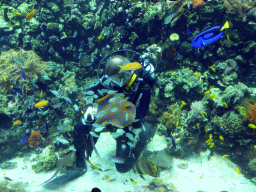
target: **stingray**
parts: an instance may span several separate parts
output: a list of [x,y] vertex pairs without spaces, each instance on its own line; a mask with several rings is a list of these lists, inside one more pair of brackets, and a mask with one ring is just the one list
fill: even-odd
[[75,151],[69,151],[68,153],[64,154],[64,156],[62,158],[58,159],[57,164],[56,162],[57,169],[50,179],[49,179],[41,184],[39,185],[44,185],[50,182],[56,177],[59,172],[63,171],[66,167],[70,167],[74,165],[73,164],[75,157]]
[[[104,97],[98,100],[98,112],[97,119],[95,123],[97,125],[112,125],[121,129],[126,127],[132,124],[135,119],[136,115],[136,108],[134,104],[122,98],[122,94],[109,94]],[[97,156],[101,159],[96,149],[94,144],[92,134],[91,137],[91,142]],[[96,127],[94,125],[92,131],[93,133]]]

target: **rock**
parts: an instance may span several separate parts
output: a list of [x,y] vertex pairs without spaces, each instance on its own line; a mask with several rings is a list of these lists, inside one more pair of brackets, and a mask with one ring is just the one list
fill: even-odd
[[48,24],[47,22],[46,29],[47,31],[52,32],[58,32],[62,31],[64,26],[61,24],[53,22],[49,22]]
[[51,10],[52,11],[55,13],[60,11],[60,8],[57,6],[58,5],[52,2],[48,2],[50,3],[47,3],[47,5]]
[[[255,173],[256,173],[256,158],[252,159],[248,164],[248,166],[250,170],[251,171]],[[255,180],[256,182],[256,179]]]
[[2,18],[0,18],[0,31],[9,32],[13,30],[13,29],[9,24],[8,22],[4,21],[4,19]]

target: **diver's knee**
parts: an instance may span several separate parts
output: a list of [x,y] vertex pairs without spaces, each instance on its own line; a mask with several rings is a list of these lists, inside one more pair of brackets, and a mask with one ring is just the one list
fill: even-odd
[[91,126],[87,125],[84,125],[81,121],[77,123],[76,123],[74,127],[74,132],[76,135],[85,134],[89,134],[90,130],[91,130]]

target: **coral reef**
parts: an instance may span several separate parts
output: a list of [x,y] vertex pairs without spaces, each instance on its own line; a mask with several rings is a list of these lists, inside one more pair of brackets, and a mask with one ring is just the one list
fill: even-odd
[[[0,117],[1,121],[0,130],[0,155],[1,167],[10,168],[15,167],[8,160],[18,154],[22,156],[35,151],[39,154],[33,167],[36,172],[51,169],[55,166],[57,159],[55,152],[69,149],[73,143],[72,133],[74,124],[81,120],[87,104],[98,99],[96,95],[88,94],[87,89],[98,83],[97,71],[100,61],[111,53],[118,50],[131,50],[141,53],[145,52],[157,61],[155,90],[152,91],[151,103],[149,107],[150,115],[162,118],[157,127],[157,137],[162,143],[150,148],[159,147],[164,148],[170,154],[178,158],[184,158],[207,149],[222,154],[233,154],[231,160],[245,168],[250,170],[250,176],[256,176],[254,171],[255,129],[248,128],[248,124],[256,124],[255,114],[256,94],[255,66],[256,60],[255,48],[256,44],[256,1],[244,0],[216,0],[206,1],[198,0],[156,1],[139,1],[131,0],[105,2],[98,0],[69,0],[49,2],[43,0],[39,2],[33,1],[4,1],[0,8],[1,15],[0,30],[2,34],[0,38],[1,47],[0,64]],[[229,28],[225,29],[220,40],[204,48],[194,49],[190,44],[196,36],[209,28],[223,25],[228,20]],[[149,184],[151,191],[176,191],[158,179]],[[50,101],[46,107],[36,108],[34,104],[43,100]],[[34,6],[37,11],[30,19],[26,20],[26,14],[31,12]],[[247,158],[243,163],[238,161],[241,154]],[[152,154],[159,159],[166,154]],[[13,125],[17,120],[21,121],[21,125]],[[10,191],[4,181],[5,189]],[[30,133],[30,138],[23,142]],[[163,168],[171,168],[167,164]]]
[[161,122],[165,127],[166,125],[166,128],[173,131],[175,128],[178,121],[179,123],[181,116],[181,111],[180,107],[179,107],[175,105],[170,105],[168,109],[168,111],[165,111],[162,116],[161,118]]
[[237,114],[233,111],[225,113],[222,117],[214,117],[211,122],[213,124],[213,128],[215,126],[218,130],[226,135],[231,138],[236,136],[237,135],[241,134],[246,131],[246,127],[244,125],[243,121],[238,114]]
[[233,14],[237,15],[243,19],[243,21],[246,21],[246,18],[254,13],[256,10],[255,5],[256,7],[256,2],[251,1],[247,0],[225,0],[224,3],[224,5],[226,9],[227,13]]
[[[32,82],[37,82],[39,78],[43,78],[43,76],[47,76],[47,72],[49,69],[46,62],[41,61],[40,57],[33,51],[26,51],[20,48],[16,50],[12,49],[8,51],[1,53],[0,58],[0,72],[4,78],[0,78],[0,84],[3,89],[1,89],[1,93],[12,93],[12,89],[10,87],[22,89],[22,93],[28,94],[26,93],[31,93],[34,88]],[[25,77],[23,76],[21,70],[25,75]]]

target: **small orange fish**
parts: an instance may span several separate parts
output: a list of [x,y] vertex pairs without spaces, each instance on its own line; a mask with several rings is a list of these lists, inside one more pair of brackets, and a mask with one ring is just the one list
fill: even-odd
[[36,8],[35,10],[33,5],[32,11],[26,16],[26,19],[27,21],[31,19],[35,14]]
[[47,101],[44,101],[36,103],[35,106],[37,108],[45,106],[49,103],[48,99]]
[[118,65],[121,69],[120,69],[119,73],[120,73],[125,70],[134,70],[139,69],[143,66],[139,63],[137,62],[133,62],[129,63],[124,66]]

